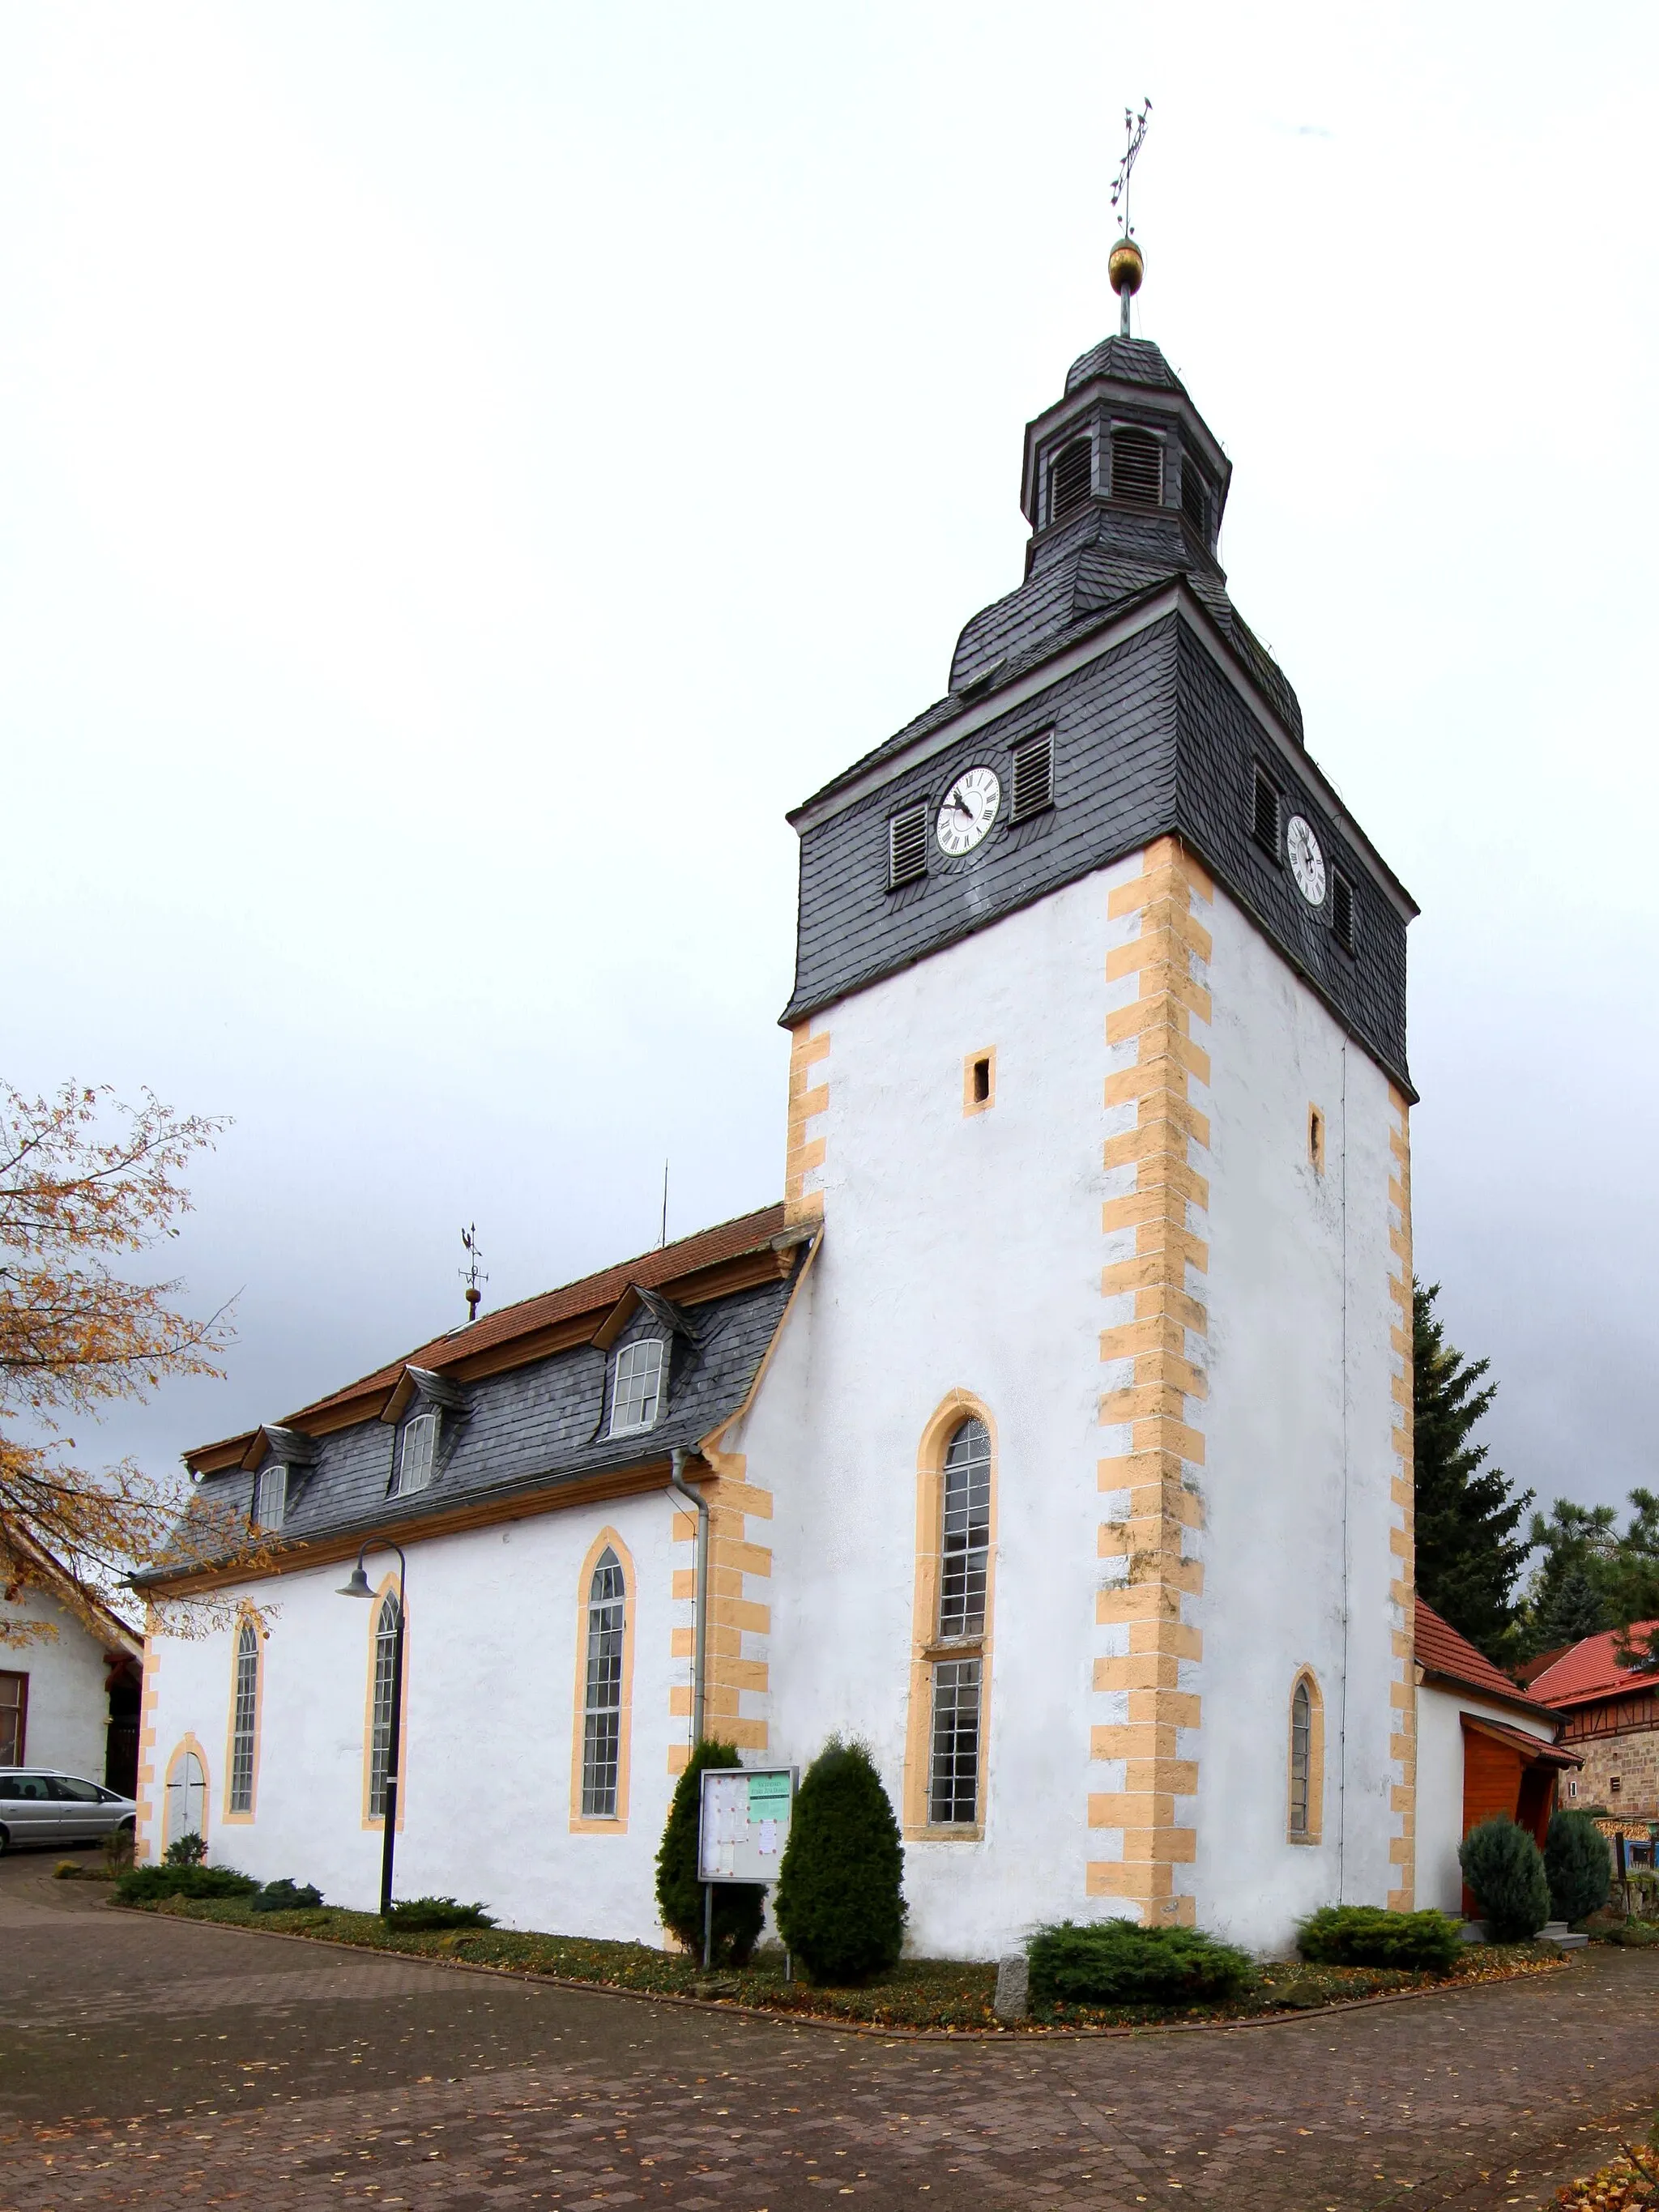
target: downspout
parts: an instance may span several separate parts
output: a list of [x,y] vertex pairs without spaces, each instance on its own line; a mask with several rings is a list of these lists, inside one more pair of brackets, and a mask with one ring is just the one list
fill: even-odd
[[702,1494],[686,1486],[682,1477],[689,1455],[684,1448],[673,1447],[671,1455],[670,1492],[692,1506],[696,1514],[695,1628],[692,1687],[692,1741],[694,1748],[704,1736],[709,1507]]

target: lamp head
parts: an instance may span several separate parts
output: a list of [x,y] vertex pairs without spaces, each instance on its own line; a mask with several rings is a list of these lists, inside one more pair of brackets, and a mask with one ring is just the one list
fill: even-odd
[[347,1584],[342,1587],[336,1594],[356,1598],[369,1599],[373,1595],[360,1557],[352,1571]]

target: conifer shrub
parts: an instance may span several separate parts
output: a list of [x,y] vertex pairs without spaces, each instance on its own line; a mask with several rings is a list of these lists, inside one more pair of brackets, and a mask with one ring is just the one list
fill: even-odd
[[258,1881],[231,1869],[196,1864],[163,1864],[138,1867],[118,1877],[114,1887],[118,1901],[127,1904],[148,1903],[174,1896],[191,1898],[228,1898],[249,1896],[259,1888]]
[[[693,1748],[690,1759],[677,1782],[656,1863],[656,1896],[662,1923],[700,1960],[704,1940],[705,1891],[697,1875],[702,1773],[708,1768],[736,1768],[743,1764],[736,1746],[707,1738]],[[714,1884],[712,1964],[742,1966],[747,1961],[760,1935],[763,1921],[765,1891],[763,1884]]]
[[804,1775],[798,1792],[775,1893],[775,1911],[781,1939],[817,1984],[855,1986],[891,1969],[900,1959],[907,1909],[902,1893],[903,1853],[899,1826],[870,1753],[862,1744],[833,1738]]
[[204,1839],[198,1832],[192,1831],[180,1836],[167,1845],[163,1856],[163,1863],[173,1867],[185,1867],[201,1864],[206,1860],[208,1848]]
[[1551,1917],[1550,1887],[1542,1856],[1533,1837],[1507,1815],[1498,1814],[1468,1831],[1458,1851],[1464,1879],[1478,1901],[1491,1940],[1500,1942],[1529,1941]]
[[1248,1954],[1188,1927],[1148,1928],[1122,1917],[1086,1923],[1066,1921],[1040,1928],[1027,1944],[1030,1993],[1039,2002],[1097,2004],[1197,2002],[1226,1999],[1252,1986],[1257,1975]]
[[323,1903],[322,1893],[312,1885],[298,1885],[290,1878],[283,1877],[268,1883],[249,1899],[249,1909],[258,1913],[318,1909]]
[[[496,1923],[480,1903],[463,1903],[449,1896],[428,1896],[393,1903],[384,1918],[387,1926],[409,1932],[475,1927],[489,1928]],[[320,1905],[321,1898],[313,1891],[309,1893]]]
[[1350,1905],[1323,1907],[1300,1923],[1296,1938],[1302,1957],[1313,1963],[1445,1972],[1456,1962],[1464,1948],[1457,1921],[1445,1914],[1428,1910],[1403,1914],[1378,1907]]
[[1611,1856],[1607,1843],[1592,1819],[1579,1811],[1559,1810],[1553,1815],[1547,1835],[1544,1860],[1553,1917],[1574,1925],[1606,1904],[1612,1883]]

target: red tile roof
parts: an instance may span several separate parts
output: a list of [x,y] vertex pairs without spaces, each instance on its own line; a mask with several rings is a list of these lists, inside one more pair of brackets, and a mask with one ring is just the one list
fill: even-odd
[[1544,1705],[1544,1699],[1529,1695],[1419,1598],[1415,1605],[1415,1656],[1423,1670],[1516,1706]]
[[1652,1689],[1659,1686],[1653,1674],[1619,1665],[1614,1650],[1622,1635],[1634,1640],[1659,1629],[1659,1622],[1642,1622],[1624,1632],[1608,1631],[1583,1639],[1572,1646],[1533,1681],[1534,1692],[1557,1708],[1578,1704],[1636,1688]]
[[[284,1425],[303,1428],[309,1419],[358,1398],[392,1390],[409,1364],[436,1370],[568,1318],[607,1310],[632,1285],[653,1288],[678,1282],[765,1246],[786,1229],[784,1206],[778,1203],[632,1258],[562,1287],[493,1312],[429,1341],[392,1363],[283,1417]],[[185,1455],[191,1463],[210,1453],[251,1442],[257,1431],[251,1430],[241,1436],[201,1447]]]

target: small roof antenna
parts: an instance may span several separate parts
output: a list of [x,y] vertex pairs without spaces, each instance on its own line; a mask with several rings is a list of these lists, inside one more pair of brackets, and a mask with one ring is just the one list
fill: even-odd
[[666,1231],[668,1204],[669,1180],[669,1161],[665,1157],[664,1169],[661,1212],[661,1224],[659,1249],[665,1248],[667,1241]]
[[1109,277],[1121,301],[1121,337],[1130,337],[1130,303],[1144,277],[1144,258],[1133,235],[1129,210],[1130,185],[1133,167],[1145,139],[1152,104],[1146,98],[1138,116],[1132,110],[1125,108],[1126,145],[1111,193],[1111,204],[1121,222],[1121,233],[1109,258]]
[[459,1272],[466,1285],[465,1295],[468,1309],[468,1325],[477,1319],[483,1296],[482,1285],[489,1280],[488,1275],[480,1271],[482,1255],[477,1241],[476,1224],[471,1224],[461,1231],[461,1241],[469,1255],[469,1266]]

